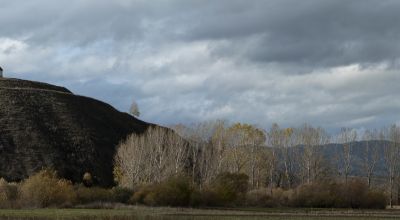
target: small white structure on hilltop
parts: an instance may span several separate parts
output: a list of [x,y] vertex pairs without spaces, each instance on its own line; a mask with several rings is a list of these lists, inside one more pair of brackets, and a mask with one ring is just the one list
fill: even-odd
[[0,67],[0,78],[4,77],[3,76],[3,70],[1,66]]

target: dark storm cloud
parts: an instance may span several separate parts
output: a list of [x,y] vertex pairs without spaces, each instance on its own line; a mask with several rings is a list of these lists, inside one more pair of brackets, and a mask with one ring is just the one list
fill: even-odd
[[400,40],[400,1],[394,0],[375,1],[371,0],[280,0],[264,1],[224,0],[214,1],[192,0],[160,0],[156,1],[136,0],[74,0],[64,1],[38,0],[32,1],[14,0],[1,3],[0,9],[0,64],[5,67],[6,75],[48,82],[66,86],[76,93],[93,97],[109,102],[120,110],[128,109],[131,99],[137,99],[144,119],[165,124],[223,118],[233,121],[257,123],[265,127],[274,121],[287,125],[298,125],[305,121],[332,128],[344,126],[378,126],[388,123],[400,122],[397,113],[400,109],[398,85],[399,81]]
[[336,66],[357,63],[373,63],[385,61],[392,62],[399,58],[400,48],[398,41],[400,37],[400,29],[397,23],[400,19],[400,2],[393,0],[375,1],[371,0],[361,1],[343,1],[311,0],[299,2],[295,0],[267,1],[219,1],[208,4],[202,1],[116,1],[112,4],[108,1],[57,1],[42,0],[33,2],[13,1],[2,6],[0,23],[3,34],[16,37],[23,37],[39,45],[55,42],[70,44],[84,44],[106,39],[127,43],[147,41],[146,37],[153,39],[157,38],[155,43],[168,42],[172,40],[192,41],[197,40],[228,40],[226,44],[218,45],[214,49],[217,54],[222,55],[240,54],[242,58],[263,62],[293,63],[314,66]]
[[292,0],[285,0],[281,1],[262,1],[247,5],[241,5],[240,9],[230,11],[226,9],[218,13],[212,11],[197,22],[189,33],[191,38],[229,40],[219,48],[222,55],[240,54],[242,58],[246,58],[253,61],[262,62],[292,63],[309,66],[336,66],[357,63],[396,62],[400,54],[400,47],[398,43],[400,36],[400,28],[397,23],[400,18],[400,1],[392,1],[304,1],[300,2]]

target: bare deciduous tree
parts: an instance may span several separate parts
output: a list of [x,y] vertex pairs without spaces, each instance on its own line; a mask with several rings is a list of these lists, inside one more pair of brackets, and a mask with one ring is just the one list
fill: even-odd
[[264,131],[252,125],[246,124],[236,123],[229,128],[227,132],[227,140],[229,153],[230,167],[232,167],[234,172],[241,172],[246,173],[250,177],[250,181],[251,187],[256,187],[256,178],[257,180],[256,172],[258,164],[257,157],[260,153],[265,144],[266,138]]
[[216,164],[214,168],[215,173],[220,173],[224,171],[227,171],[226,167],[222,167],[225,162],[226,152],[226,137],[227,135],[226,122],[222,121],[218,121],[215,126],[214,132],[212,137],[211,140],[211,145],[213,149],[216,160]]
[[297,137],[295,131],[295,129],[291,128],[287,128],[283,130],[283,143],[281,153],[282,151],[282,158],[284,166],[286,183],[288,188],[291,188],[295,178],[294,169],[295,155],[294,148],[298,143]]
[[226,123],[223,121],[218,120],[216,121],[211,121],[194,124],[188,126],[180,125],[173,126],[173,129],[190,143],[190,157],[193,163],[191,173],[192,171],[192,180],[193,182],[197,181],[201,186],[209,183],[221,172],[227,171],[224,165],[226,162]]
[[301,140],[301,144],[302,144],[304,148],[303,153],[301,159],[303,182],[310,183],[319,178],[322,174],[324,170],[324,159],[321,153],[321,147],[329,142],[329,137],[323,128],[314,128],[307,124],[300,128],[299,135]]
[[352,151],[353,145],[357,138],[357,131],[353,129],[349,128],[342,128],[338,138],[338,140],[342,145],[343,146],[341,154],[341,173],[344,177],[346,183],[348,182],[348,178],[350,174],[352,167]]
[[270,194],[272,195],[272,190],[274,186],[275,182],[274,176],[277,169],[276,164],[277,166],[278,159],[277,150],[282,144],[281,134],[280,129],[278,124],[274,123],[268,133],[268,144],[270,147],[270,153],[268,162],[268,166],[269,170],[268,169]]
[[118,180],[120,185],[131,188],[138,184],[147,183],[155,183],[160,182],[171,176],[183,171],[187,164],[188,157],[187,155],[188,151],[186,143],[180,136],[168,129],[160,127],[149,127],[145,133],[141,135],[133,134],[124,142],[119,145],[115,158],[115,169],[118,169],[120,176]]
[[364,169],[367,179],[368,188],[369,187],[371,187],[371,182],[375,171],[376,165],[379,160],[379,147],[378,149],[379,132],[376,130],[372,131],[370,130],[366,130],[363,135],[363,139],[365,142],[365,148],[363,152],[364,153],[362,162],[362,166]]
[[386,138],[389,142],[387,146],[385,146],[385,159],[386,165],[388,172],[388,188],[390,196],[389,197],[389,204],[392,208],[393,207],[395,184],[396,179],[399,175],[400,149],[399,142],[400,144],[400,129],[397,125],[393,125],[386,129],[384,130],[382,136]]
[[129,113],[134,116],[137,117],[141,116],[140,115],[140,113],[138,105],[136,102],[137,101],[132,101],[131,105],[129,109]]

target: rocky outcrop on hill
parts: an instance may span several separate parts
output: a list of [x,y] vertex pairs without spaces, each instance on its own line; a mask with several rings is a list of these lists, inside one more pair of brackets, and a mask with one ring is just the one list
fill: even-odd
[[43,83],[21,80],[0,78],[0,176],[10,181],[18,181],[23,179],[43,168],[54,168],[60,176],[76,182],[80,182],[85,172],[90,172],[99,185],[108,186],[113,184],[113,158],[117,144],[132,132],[141,133],[150,125],[139,120],[126,113],[121,113],[108,104],[91,98],[75,95],[65,88]]

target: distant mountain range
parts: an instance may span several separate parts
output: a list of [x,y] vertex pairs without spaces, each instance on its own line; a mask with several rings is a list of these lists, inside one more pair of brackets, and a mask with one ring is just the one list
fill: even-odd
[[[382,177],[387,175],[387,168],[385,162],[385,149],[392,143],[388,141],[375,141],[359,141],[350,143],[351,147],[351,171],[350,176],[366,176],[366,173],[364,167],[366,155],[371,159],[373,158],[375,153],[377,159],[374,171],[374,175],[377,177]],[[332,167],[339,167],[339,164],[343,162],[342,160],[343,144],[329,144],[321,146],[321,153],[328,162]],[[366,150],[368,144],[369,150],[368,155]],[[302,149],[305,147],[299,146],[296,148]]]
[[[366,149],[367,144],[369,147],[368,157],[369,156],[371,160],[374,155],[371,154],[376,154],[377,159],[376,166],[374,171],[375,175],[381,177],[387,175],[387,169],[385,163],[385,148],[391,144],[389,141],[359,141],[351,143],[351,166],[352,168],[351,175],[356,176],[366,176],[363,166],[365,162],[365,158],[367,154]],[[325,157],[329,159],[331,163],[335,163],[334,155],[336,155],[343,150],[343,144],[329,144],[322,147]]]

